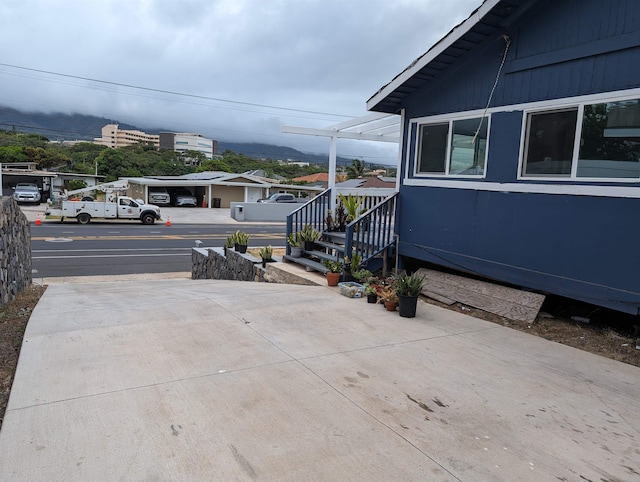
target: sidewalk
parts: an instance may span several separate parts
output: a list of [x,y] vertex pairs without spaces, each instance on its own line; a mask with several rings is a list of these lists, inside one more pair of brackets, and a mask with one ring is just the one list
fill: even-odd
[[348,299],[327,287],[207,280],[169,279],[163,280],[69,283],[49,286],[29,322],[10,399],[0,437],[0,480],[22,481],[151,480],[444,480],[448,481],[637,480],[640,463],[640,369],[421,302],[416,319],[406,319],[360,299]]

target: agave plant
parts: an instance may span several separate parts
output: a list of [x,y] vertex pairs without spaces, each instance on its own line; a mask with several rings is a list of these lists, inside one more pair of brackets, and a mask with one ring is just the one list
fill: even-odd
[[261,258],[266,261],[268,260],[272,260],[273,250],[273,249],[269,244],[268,246],[261,248],[259,252]]
[[402,273],[397,278],[395,284],[398,295],[409,296],[419,296],[424,286],[426,280],[426,276],[415,273],[410,275],[406,273]]

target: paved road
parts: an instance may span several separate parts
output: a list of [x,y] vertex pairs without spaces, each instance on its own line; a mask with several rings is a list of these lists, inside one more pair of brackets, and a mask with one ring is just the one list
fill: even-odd
[[[221,247],[228,235],[239,229],[251,234],[250,246],[284,246],[284,223],[239,223],[229,217],[228,210],[204,209],[163,208],[164,221],[150,226],[130,221],[94,221],[87,225],[80,225],[73,221],[60,222],[45,220],[43,213],[45,205],[37,206],[20,206],[32,223],[32,251],[34,279],[45,279],[55,277],[149,273],[191,272],[191,250],[199,239],[206,247]],[[40,225],[35,223],[40,215]]]
[[[139,224],[114,224],[108,223],[84,225],[55,223],[32,227],[32,254],[34,279],[66,276],[111,275],[145,273],[191,272],[191,252],[197,241],[201,241],[204,246],[215,247],[223,246],[225,239],[239,227],[226,224],[212,225],[196,224],[146,226]],[[266,225],[262,226],[241,226],[242,230],[250,234],[250,245],[255,247],[269,245],[284,246],[284,230],[282,225]]]

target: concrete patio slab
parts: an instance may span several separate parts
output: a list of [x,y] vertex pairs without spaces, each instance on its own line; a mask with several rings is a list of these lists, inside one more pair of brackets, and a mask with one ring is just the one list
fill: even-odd
[[178,279],[50,285],[29,322],[10,399],[0,435],[0,480],[22,481],[149,480],[533,480],[633,480],[640,477],[640,389],[637,384],[639,369],[421,302],[416,319],[405,319],[363,299],[349,299],[324,286],[300,286],[226,281]]

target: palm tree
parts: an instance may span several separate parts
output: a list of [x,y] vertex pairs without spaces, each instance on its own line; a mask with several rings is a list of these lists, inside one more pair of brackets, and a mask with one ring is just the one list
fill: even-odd
[[349,179],[355,179],[363,177],[365,170],[365,165],[364,161],[357,159],[353,159],[351,166],[346,166],[346,171]]

